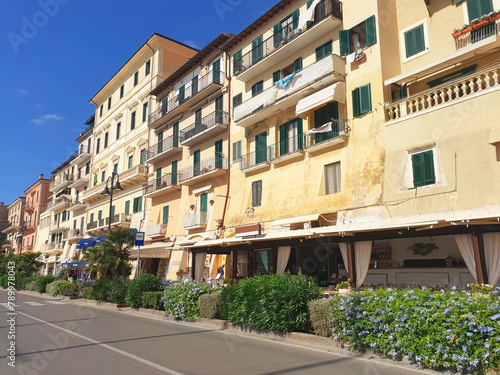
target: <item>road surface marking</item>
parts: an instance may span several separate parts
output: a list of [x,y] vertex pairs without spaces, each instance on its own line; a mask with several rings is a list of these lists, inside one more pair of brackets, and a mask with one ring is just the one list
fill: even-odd
[[65,302],[55,301],[46,301],[49,303],[56,305],[63,305],[67,304]]
[[183,374],[171,369],[167,368],[155,363],[130,353],[100,342],[72,331],[61,327],[30,315],[22,312],[18,311],[18,314],[20,314],[51,327],[62,331],[66,333],[87,341],[119,354],[136,361],[154,368],[165,373],[172,375],[183,375]]
[[42,306],[43,304],[36,302],[22,302],[31,306]]

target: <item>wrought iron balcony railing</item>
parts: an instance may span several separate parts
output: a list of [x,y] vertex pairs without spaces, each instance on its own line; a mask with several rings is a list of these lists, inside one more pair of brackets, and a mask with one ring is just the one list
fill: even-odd
[[226,157],[222,154],[215,156],[204,160],[199,163],[195,163],[189,167],[182,169],[179,173],[179,182],[182,183],[187,180],[204,174],[210,172],[214,171],[218,169],[227,169],[228,165],[228,161]]

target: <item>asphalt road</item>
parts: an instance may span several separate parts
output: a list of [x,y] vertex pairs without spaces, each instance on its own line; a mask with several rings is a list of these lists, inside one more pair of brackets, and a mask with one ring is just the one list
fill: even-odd
[[[394,375],[411,375],[424,373],[411,366],[396,364],[338,352],[285,341],[278,341],[234,331],[194,324],[180,323],[159,318],[143,316],[136,313],[91,307],[73,301],[42,298],[31,294],[17,293],[15,312],[7,309],[7,292],[0,289],[0,374],[47,375],[111,374],[130,375],[145,374],[158,375],[163,374],[182,375],[221,374],[250,374],[273,375],[283,374]],[[15,341],[15,356],[10,357],[9,352],[10,341]],[[11,326],[11,318],[15,318],[15,327]],[[8,339],[13,332],[16,339]]]

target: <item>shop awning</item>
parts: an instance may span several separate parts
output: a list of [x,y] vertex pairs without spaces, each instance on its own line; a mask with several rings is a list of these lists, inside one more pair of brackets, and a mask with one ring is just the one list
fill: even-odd
[[271,223],[271,227],[280,226],[287,226],[291,224],[298,223],[307,222],[315,220],[318,220],[321,214],[319,213],[315,213],[317,214],[313,214],[295,217],[286,218],[275,220]]
[[62,263],[61,266],[64,267],[85,267],[89,264],[83,261],[77,261],[79,262],[74,262]]
[[345,82],[338,82],[299,100],[296,106],[296,117],[306,112],[323,104],[333,101],[344,103],[346,99],[346,95]]
[[100,235],[95,241],[95,245],[97,245],[105,241],[108,238],[104,235]]
[[[143,246],[140,247],[140,255],[141,259],[146,258],[169,258],[171,253],[171,248],[174,244],[170,242],[160,242],[158,243],[154,243]],[[132,259],[137,259],[138,254],[139,250],[136,246],[131,250],[129,258]]]
[[96,241],[94,238],[90,237],[88,238],[80,239],[76,245],[76,249],[83,249],[94,246]]

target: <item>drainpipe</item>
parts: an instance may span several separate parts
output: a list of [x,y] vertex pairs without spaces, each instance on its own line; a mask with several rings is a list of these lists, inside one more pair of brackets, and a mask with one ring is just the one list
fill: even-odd
[[[219,232],[219,237],[222,237],[222,231],[224,230],[224,226],[225,216],[227,208],[229,196],[230,186],[230,170],[231,144],[230,139],[231,139],[230,135],[231,115],[231,81],[231,77],[229,73],[227,77],[228,83],[228,88],[227,92],[228,96],[228,116],[227,139],[228,148],[227,155],[228,161],[226,190],[224,206],[223,210],[223,214],[218,226]],[[226,52],[226,71],[229,72],[230,70],[230,59],[227,58],[228,54]]]

